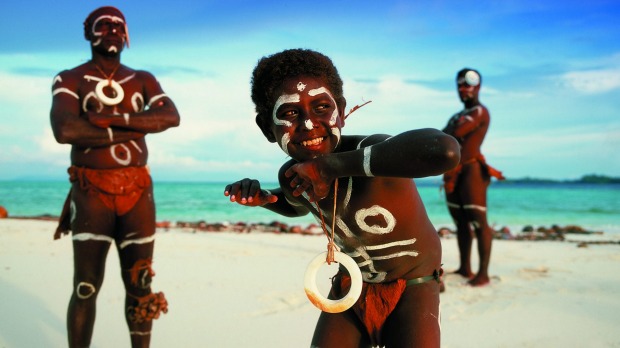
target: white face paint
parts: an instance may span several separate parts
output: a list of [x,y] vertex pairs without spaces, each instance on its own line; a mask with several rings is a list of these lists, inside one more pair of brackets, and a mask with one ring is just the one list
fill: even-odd
[[289,127],[293,124],[289,121],[277,119],[277,111],[281,105],[288,103],[295,103],[300,101],[300,94],[282,94],[276,101],[274,106],[272,115],[273,121],[275,125],[283,125]]
[[320,88],[309,90],[308,93],[309,96],[315,96],[323,93],[327,94],[335,106],[336,106],[332,115],[330,119],[329,124],[331,126],[335,125],[339,114],[336,102],[332,95],[328,89],[324,87],[320,87]]
[[290,141],[290,135],[287,133],[285,133],[282,137],[280,141],[280,145],[283,151],[288,155],[289,155],[288,150],[288,145]]
[[331,130],[332,134],[337,138],[336,147],[340,143],[341,137],[340,129],[337,127],[332,127]]
[[[125,27],[125,35],[122,37],[125,43],[128,39],[127,28],[126,24],[123,19],[117,16],[109,15],[102,15],[95,20],[92,25],[91,30],[93,37],[99,37],[99,39],[93,42],[92,45],[97,46],[102,42],[100,37],[104,34],[99,31],[95,31],[98,22],[104,19],[108,19],[115,23],[122,23]],[[112,51],[112,48],[117,52],[117,48],[112,46],[109,50]]]
[[[312,97],[325,93],[330,98],[332,103],[336,106],[330,118],[329,123],[332,135],[336,136],[336,146],[340,143],[341,137],[340,129],[336,126],[339,115],[335,100],[327,87],[319,87],[319,88],[308,90],[308,95]],[[277,117],[277,110],[283,105],[289,103],[299,103],[301,100],[301,95],[297,93],[292,94],[282,94],[276,101],[272,113],[272,119],[275,125],[279,126],[292,127],[292,122],[286,120],[282,120]],[[290,142],[290,134],[284,134],[280,140],[279,144],[283,151],[288,155],[288,145]],[[310,119],[304,120],[304,126],[309,130],[313,129],[315,125]],[[306,89],[307,85],[301,81],[299,81],[296,86],[297,90],[301,92]]]

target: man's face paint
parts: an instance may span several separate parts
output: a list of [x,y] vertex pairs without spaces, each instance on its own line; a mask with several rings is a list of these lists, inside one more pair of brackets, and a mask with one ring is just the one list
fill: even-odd
[[285,80],[282,87],[282,93],[275,103],[272,115],[273,121],[272,130],[284,152],[298,160],[310,159],[322,154],[333,152],[340,141],[340,129],[342,125],[337,103],[329,90],[321,79],[313,77],[301,77],[303,78]]
[[476,98],[480,84],[480,78],[479,74],[472,70],[469,70],[462,76],[457,79],[457,86],[459,97],[462,102],[466,102]]
[[475,87],[479,85],[480,83],[480,78],[479,74],[472,70],[468,70],[464,75],[464,76],[458,78],[457,82],[459,85],[462,84],[466,84],[470,86]]
[[[104,38],[110,35],[115,35],[121,38],[122,41],[116,44],[112,40],[108,43],[109,47],[107,48],[108,52],[114,52],[118,53],[124,45],[129,45],[128,33],[126,24],[122,17],[112,14],[103,14],[95,19],[92,23],[91,30],[91,38],[92,46],[96,47],[102,44]],[[116,46],[120,44],[120,48]]]

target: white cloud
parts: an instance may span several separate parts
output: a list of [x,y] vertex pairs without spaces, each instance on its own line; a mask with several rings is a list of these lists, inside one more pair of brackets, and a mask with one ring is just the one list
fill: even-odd
[[577,71],[564,73],[561,77],[562,83],[580,92],[588,94],[593,94],[609,92],[609,91],[620,88],[620,69],[603,69],[599,70]]

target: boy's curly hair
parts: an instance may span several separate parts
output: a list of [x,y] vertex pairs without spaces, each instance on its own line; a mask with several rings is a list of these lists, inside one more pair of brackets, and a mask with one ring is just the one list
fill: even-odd
[[275,92],[287,78],[304,75],[309,76],[323,78],[331,91],[336,102],[340,105],[344,100],[342,87],[343,83],[337,70],[330,58],[318,52],[307,49],[289,49],[272,55],[261,58],[254,69],[251,82],[251,97],[255,105],[255,109],[258,115],[257,120],[260,119],[263,124],[269,119],[276,100]]

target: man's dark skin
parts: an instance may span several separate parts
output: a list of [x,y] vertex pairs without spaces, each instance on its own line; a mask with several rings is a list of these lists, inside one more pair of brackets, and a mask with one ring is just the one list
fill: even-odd
[[[487,189],[490,183],[490,170],[494,170],[486,165],[480,149],[488,129],[490,121],[490,115],[488,109],[479,101],[479,95],[481,80],[479,72],[469,69],[462,69],[457,76],[457,89],[459,97],[465,108],[452,117],[443,131],[457,139],[461,148],[460,171],[452,189],[446,184],[446,196],[450,213],[457,227],[457,237],[460,256],[460,267],[454,272],[469,279],[468,283],[473,286],[480,286],[490,283],[488,272],[493,232],[488,224],[486,211],[487,203]],[[471,250],[474,232],[477,240],[479,259],[479,271],[475,274],[471,271]]]
[[[137,184],[130,178],[123,181],[130,186],[142,185],[144,189],[131,198],[130,210],[120,214],[102,201],[103,194],[95,188],[83,189],[84,178],[72,178],[72,188],[68,201],[71,207],[70,229],[73,235],[74,271],[73,291],[67,313],[69,347],[90,347],[95,321],[97,296],[103,282],[107,253],[112,242],[116,244],[122,270],[122,276],[126,291],[125,314],[130,333],[132,347],[149,347],[152,320],[136,320],[132,313],[140,299],[150,299],[160,308],[152,315],[159,316],[159,310],[167,311],[163,293],[153,294],[150,285],[150,279],[154,274],[150,268],[154,245],[155,221],[155,206],[152,187],[146,166],[148,154],[145,138],[147,134],[160,132],[179,125],[180,118],[174,103],[165,94],[154,76],[145,71],[135,70],[121,64],[121,53],[128,42],[124,16],[117,8],[103,6],[90,14],[84,24],[85,36],[91,46],[91,60],[72,69],[63,71],[56,76],[52,85],[53,98],[50,116],[54,136],[59,143],[71,145],[71,164],[76,176],[82,177],[81,170],[92,170],[104,172],[131,173],[135,170],[141,173],[142,182]],[[104,87],[98,93],[97,86]]]

